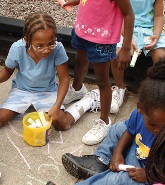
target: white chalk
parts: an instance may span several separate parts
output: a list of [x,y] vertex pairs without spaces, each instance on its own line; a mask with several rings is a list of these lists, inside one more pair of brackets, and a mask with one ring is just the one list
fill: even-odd
[[45,127],[47,125],[46,121],[47,122],[45,118],[44,113],[41,111],[42,112],[38,112],[42,125]]
[[36,127],[40,127],[38,128],[43,127],[42,123],[41,123],[40,119],[36,119],[35,121]]
[[127,168],[135,168],[135,166],[131,165],[129,165],[119,164],[118,169],[119,167],[119,170],[123,171],[127,171]]
[[132,59],[130,63],[130,67],[134,67],[138,57],[139,51],[140,50],[138,50],[134,51],[134,53]]
[[71,12],[72,11],[72,7],[68,5],[68,6],[63,7],[63,5],[67,2],[64,0],[57,0],[61,7],[65,9],[66,11]]
[[35,122],[32,118],[28,118],[27,122],[31,124],[31,125],[34,124],[35,124]]
[[146,45],[150,45],[151,41],[150,37],[149,36],[145,36],[147,37],[144,37],[144,44]]
[[32,124],[27,127],[31,128],[36,128],[36,125],[34,124]]

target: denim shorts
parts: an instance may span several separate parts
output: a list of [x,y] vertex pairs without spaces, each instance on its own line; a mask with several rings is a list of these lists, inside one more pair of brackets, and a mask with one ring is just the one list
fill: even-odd
[[73,28],[71,35],[72,35],[72,39],[71,41],[72,45],[75,49],[82,50],[86,51],[86,56],[88,61],[93,63],[108,62],[116,58],[116,44],[100,44],[91,42],[81,38],[77,36],[74,29]]

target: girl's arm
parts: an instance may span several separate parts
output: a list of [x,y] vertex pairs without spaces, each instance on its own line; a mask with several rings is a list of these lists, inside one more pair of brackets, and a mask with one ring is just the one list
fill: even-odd
[[154,6],[154,19],[153,32],[153,36],[149,37],[151,38],[151,44],[147,46],[143,47],[146,49],[151,50],[156,44],[160,37],[161,33],[163,29],[164,20],[163,11],[164,7],[163,2],[163,0],[156,0]]
[[160,36],[163,29],[164,20],[163,11],[164,6],[163,4],[163,0],[157,0],[155,1],[154,14],[154,22],[153,31],[153,35],[156,35],[157,36],[157,40],[158,40]]
[[0,83],[7,81],[11,76],[13,73],[15,69],[14,67],[14,69],[8,68],[6,65],[0,72]]
[[68,6],[75,6],[79,4],[80,2],[80,0],[67,0],[65,4],[64,3],[63,7]]
[[129,130],[126,130],[121,137],[117,145],[114,150],[113,155],[110,162],[110,169],[113,171],[118,171],[118,165],[120,164],[124,164],[123,151],[124,153],[125,149],[127,149],[128,145],[129,147],[131,143],[134,139],[134,136],[131,135],[128,131]]
[[[114,150],[113,155],[110,162],[110,169],[113,171],[119,171],[118,166],[120,164],[124,164],[124,161],[123,152],[130,146],[134,139],[134,136],[129,133],[128,130],[126,130],[121,137],[115,149]],[[134,168],[128,168],[128,175],[135,181],[140,183],[141,182],[146,182],[147,180],[146,175],[145,168],[142,168],[136,167]],[[134,157],[136,157],[135,155]]]
[[61,105],[68,90],[69,84],[69,76],[68,67],[67,63],[65,63],[56,67],[57,69],[58,76],[59,80],[59,83],[57,95],[56,106],[61,106]]
[[57,71],[59,80],[59,82],[57,96],[56,102],[54,103],[53,107],[49,110],[48,114],[52,119],[54,122],[57,118],[58,120],[58,117],[60,109],[61,106],[68,89],[69,85],[69,76],[68,67],[67,63],[64,63],[58,66],[56,66]]
[[130,52],[131,48],[131,44],[133,32],[134,24],[134,15],[132,7],[129,0],[123,0],[125,1],[117,0],[116,1],[122,12],[124,17],[123,38],[124,36],[123,44],[121,49],[118,55],[118,59],[117,57],[118,63],[118,69],[121,70],[122,70],[128,67],[131,60],[131,56]]

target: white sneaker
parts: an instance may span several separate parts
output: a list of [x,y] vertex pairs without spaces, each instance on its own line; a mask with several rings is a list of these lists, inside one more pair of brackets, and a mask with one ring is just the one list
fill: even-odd
[[119,108],[123,103],[124,96],[125,94],[126,88],[124,89],[122,89],[116,86],[112,86],[111,90],[112,88],[112,99],[111,106],[117,106],[118,103]]
[[111,121],[109,117],[109,123],[108,125],[102,120],[101,119],[95,120],[95,123],[91,129],[83,136],[82,140],[84,144],[89,145],[94,145],[99,143],[106,137],[108,130],[109,129],[111,125]]
[[76,100],[78,100],[84,97],[84,96],[88,91],[84,84],[83,84],[81,89],[78,91],[74,91],[76,90],[72,87],[72,83],[69,87],[68,91],[63,101],[63,104],[68,104]]
[[92,99],[90,103],[90,108],[92,109],[89,109],[93,112],[96,112],[97,113],[98,108],[100,111],[100,93],[99,89],[95,89],[90,92],[91,99]]
[[[91,101],[91,111],[96,112],[101,109],[100,102],[100,93],[99,89],[95,89],[90,92],[92,97],[93,101]],[[110,113],[117,113],[119,111],[119,107],[117,102],[112,104],[111,102]]]

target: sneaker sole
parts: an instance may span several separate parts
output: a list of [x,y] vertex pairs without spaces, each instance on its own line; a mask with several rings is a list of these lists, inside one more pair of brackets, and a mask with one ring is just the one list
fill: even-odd
[[68,173],[73,176],[80,179],[86,179],[96,174],[98,174],[88,169],[84,168],[70,158],[66,155],[63,155],[62,157],[62,161],[63,165]]
[[64,98],[63,104],[65,105],[70,103],[73,102],[77,101],[84,97],[83,94],[82,96],[79,96],[75,97],[77,98],[73,97],[68,100],[65,100]]
[[87,145],[90,146],[98,144],[102,141],[105,137],[99,141],[95,142],[97,141],[93,142],[95,141],[86,141],[86,140],[82,138],[82,142]]

